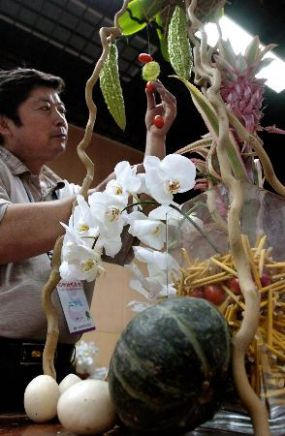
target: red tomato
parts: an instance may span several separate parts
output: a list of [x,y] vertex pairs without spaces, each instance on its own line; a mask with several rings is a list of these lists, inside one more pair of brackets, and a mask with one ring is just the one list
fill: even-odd
[[203,287],[200,287],[193,289],[191,296],[193,297],[200,298],[205,298],[204,291]]
[[266,273],[265,273],[260,277],[260,281],[263,288],[264,287],[269,286],[272,282],[271,276]]
[[237,294],[237,295],[241,293],[241,291],[239,283],[239,279],[236,277],[234,277],[226,281],[226,284],[229,289],[235,294]]
[[148,81],[146,85],[146,89],[150,92],[153,93],[157,90],[156,89],[154,82]]
[[205,286],[204,291],[205,298],[209,301],[216,305],[220,305],[224,301],[226,297],[225,293],[221,287],[217,285],[213,284],[214,285],[209,285]]
[[153,61],[153,59],[151,55],[147,53],[140,53],[138,56],[138,61],[144,64],[149,62]]
[[161,129],[164,125],[164,120],[163,116],[159,115],[156,115],[153,120],[153,126],[154,124],[157,128]]

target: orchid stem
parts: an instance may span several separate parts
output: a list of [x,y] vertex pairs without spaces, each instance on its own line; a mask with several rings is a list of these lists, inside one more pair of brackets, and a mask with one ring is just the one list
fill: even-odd
[[128,205],[121,210],[121,213],[128,209],[128,208],[139,205],[148,205],[146,204],[150,205],[150,204],[154,205],[158,205],[158,203],[154,201],[148,200],[143,200],[145,201],[136,202]]
[[190,218],[190,216],[185,213],[173,204],[170,204],[170,208],[171,207],[182,214],[184,218],[190,222],[195,228],[207,241],[210,246],[214,249],[216,253],[220,253],[220,252],[217,248],[211,241],[205,233],[195,222],[195,221]]

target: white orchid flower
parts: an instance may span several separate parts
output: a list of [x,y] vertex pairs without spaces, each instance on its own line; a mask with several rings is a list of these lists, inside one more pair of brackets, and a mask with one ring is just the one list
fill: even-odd
[[90,239],[85,238],[81,238],[75,230],[63,223],[61,223],[66,231],[63,242],[63,245],[61,253],[62,261],[59,271],[62,279],[69,280],[83,280],[92,281],[105,269],[102,267],[101,256],[101,250],[97,248],[91,248],[90,241]]
[[168,281],[170,282],[173,276],[176,276],[180,270],[179,265],[175,259],[169,253],[165,252],[164,253],[146,248],[137,246],[138,247],[133,247],[135,258],[139,261],[146,263],[148,271],[150,277],[159,277],[164,278],[168,273]]
[[127,213],[126,211],[122,212],[125,207],[126,207],[127,203],[121,199],[106,192],[95,192],[89,196],[89,202],[91,213],[95,221],[99,225],[100,234],[110,239],[111,238],[120,235],[126,222]]
[[72,242],[69,242],[66,248],[67,248],[63,256],[63,260],[60,266],[59,271],[62,279],[67,280],[85,280],[89,282],[94,281],[97,276],[104,271],[102,264],[101,258],[101,254],[99,251],[90,248],[85,245],[79,245]]
[[159,220],[153,219],[148,218],[145,214],[139,211],[134,211],[128,215],[128,221],[130,225],[128,232],[132,235],[139,238],[141,242],[153,248],[158,250],[162,249],[166,241],[166,224]]
[[[182,218],[183,220],[183,216],[180,212],[168,205],[161,205],[151,211],[148,216],[152,219],[156,219],[166,221],[170,219],[176,219],[178,220]],[[180,209],[180,205],[173,202],[171,204],[175,205],[176,207]]]
[[133,276],[129,283],[130,287],[140,293],[146,298],[152,300],[157,298],[159,294],[162,289],[162,285],[159,280],[151,277],[145,277],[143,273],[140,270],[135,264],[131,264],[126,267],[132,272]]
[[109,194],[117,196],[122,197],[123,200],[127,201],[129,194],[134,195],[140,190],[141,186],[141,179],[136,173],[137,169],[136,166],[132,167],[127,161],[122,161],[117,164],[114,170],[115,176],[116,174],[116,179],[109,181],[106,187],[105,192],[109,193]]
[[81,188],[79,185],[72,183],[69,182],[65,179],[63,180],[64,184],[63,188],[57,190],[57,195],[58,199],[63,199],[68,198],[72,196],[80,194],[79,193]]
[[99,227],[95,224],[94,219],[92,216],[90,208],[88,204],[84,199],[82,195],[77,195],[76,200],[77,198],[77,204],[74,209],[73,213],[69,221],[69,227],[73,228],[76,233],[82,238],[89,238],[93,242],[95,237],[97,237],[99,233]]
[[137,172],[137,166],[131,167],[128,161],[121,161],[116,165],[114,170],[116,177],[117,180],[128,193],[133,194],[137,193],[141,186],[141,178],[136,174]]
[[130,282],[130,287],[143,295],[144,297],[153,302],[157,302],[158,297],[159,298],[170,296],[176,294],[176,290],[171,282],[175,276],[179,274],[179,265],[172,256],[167,253],[163,253],[153,250],[141,247],[134,247],[135,258],[139,261],[147,264],[148,276],[146,277],[134,263],[127,267],[132,271],[133,276]]
[[118,179],[111,179],[107,184],[104,192],[105,192],[113,196],[117,196],[122,202],[127,203],[129,194],[128,193],[124,188],[117,180]]
[[120,235],[116,235],[110,238],[108,235],[100,234],[97,241],[96,242],[96,247],[101,248],[99,249],[104,249],[107,256],[114,257],[120,250],[122,246],[122,241]]
[[150,191],[149,193],[147,186],[146,188],[145,177],[145,173],[141,173],[137,175],[139,178],[141,182],[141,186],[137,193],[137,194],[141,194],[141,193],[145,194],[150,195]]
[[[157,219],[167,221],[167,225],[174,225],[177,227],[184,223],[188,225],[193,231],[196,230],[197,232],[197,225],[201,229],[203,229],[203,221],[197,217],[195,212],[190,213],[184,212],[184,213],[189,219],[189,220],[180,212],[178,210],[166,205],[161,205],[150,212],[148,216],[152,219]],[[181,209],[181,205],[172,202],[171,204],[176,206],[179,209]],[[180,221],[180,223],[177,222]]]
[[73,246],[80,245],[84,245],[90,248],[91,248],[94,242],[93,238],[82,238],[74,228],[73,226],[67,226],[65,223],[61,222],[60,223],[64,228],[66,232],[64,236],[62,249],[61,252],[61,256],[63,261],[67,255],[68,257],[70,250],[73,250]]
[[170,204],[173,199],[173,195],[177,193],[183,193],[193,188],[195,184],[196,168],[191,160],[183,156],[176,154],[167,155],[161,162],[156,156],[147,156],[144,161],[145,173],[145,180],[146,186],[150,194],[155,200],[161,204]]
[[159,298],[163,297],[167,297],[171,295],[175,295],[176,291],[172,284],[167,284],[167,276],[165,270],[163,274],[160,273],[156,275],[145,277],[138,267],[134,263],[126,267],[131,271],[133,276],[130,281],[129,284],[130,287],[141,294],[147,299],[154,304]]

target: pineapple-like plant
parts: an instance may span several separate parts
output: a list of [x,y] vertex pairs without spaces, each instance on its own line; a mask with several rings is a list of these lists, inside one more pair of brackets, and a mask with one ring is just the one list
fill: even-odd
[[240,54],[235,54],[229,41],[223,41],[220,46],[220,50],[219,55],[215,56],[216,65],[220,70],[222,78],[221,87],[221,96],[229,108],[250,133],[254,133],[260,129],[260,121],[263,115],[262,108],[265,80],[256,78],[256,74],[271,61],[269,58],[263,59],[265,52],[272,47],[268,46],[264,51],[260,47],[259,37],[255,37],[246,50],[244,55]]

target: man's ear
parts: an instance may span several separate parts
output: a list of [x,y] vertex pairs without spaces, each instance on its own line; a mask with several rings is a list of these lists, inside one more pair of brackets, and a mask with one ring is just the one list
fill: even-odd
[[6,136],[10,134],[10,121],[6,116],[2,115],[0,115],[0,134],[5,137]]

